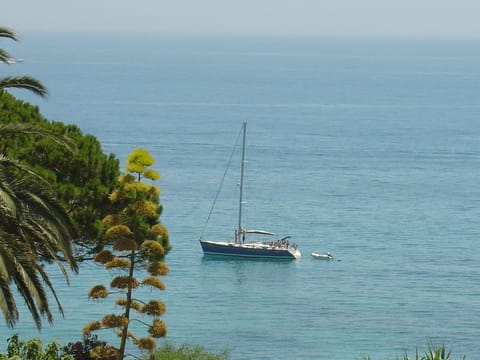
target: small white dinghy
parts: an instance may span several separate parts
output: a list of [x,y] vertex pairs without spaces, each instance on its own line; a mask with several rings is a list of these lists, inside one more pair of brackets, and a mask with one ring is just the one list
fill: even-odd
[[328,251],[327,254],[321,254],[313,252],[310,255],[316,259],[323,260],[334,260],[334,258]]

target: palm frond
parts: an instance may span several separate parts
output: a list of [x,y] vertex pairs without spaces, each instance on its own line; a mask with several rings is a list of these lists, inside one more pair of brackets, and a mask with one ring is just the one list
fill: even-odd
[[15,202],[10,195],[8,189],[2,186],[1,179],[0,181],[0,213],[1,211],[0,219],[5,216],[8,216],[13,218],[16,217],[16,204]]
[[6,51],[2,49],[0,49],[0,62],[8,64],[11,64],[13,60],[14,61],[11,55]]
[[[47,274],[42,266],[39,266],[37,269],[43,281],[50,290],[57,304],[59,313],[64,317],[64,313],[63,308],[59,299],[49,278]],[[64,275],[67,280],[67,282],[69,285],[68,276],[63,266],[58,262],[60,268],[64,271],[62,271]]]
[[11,234],[1,231],[0,250],[0,256],[4,273],[2,275],[5,282],[2,285],[4,286],[3,293],[5,301],[5,307],[2,308],[8,326],[13,327],[18,318],[18,313],[13,295],[12,295],[9,287],[12,282],[15,284],[19,293],[23,298],[39,330],[41,326],[41,315],[51,316],[48,306],[48,299],[36,271],[35,264],[35,258],[31,256],[26,245],[17,239]]
[[[18,199],[27,206],[21,206],[22,213],[20,217],[25,219],[23,229],[26,239],[29,239],[32,244],[37,244],[36,249],[43,253],[47,261],[53,261],[58,258],[57,253],[61,252],[70,265],[72,270],[76,272],[78,269],[73,254],[71,246],[71,241],[76,233],[75,225],[57,199],[45,193],[39,194],[25,187],[17,191]],[[39,243],[35,240],[40,238],[43,240]]]
[[18,319],[18,310],[15,303],[13,294],[11,293],[9,283],[5,281],[2,276],[2,278],[0,281],[0,308],[3,314],[8,327],[13,328],[15,324]]
[[[35,172],[30,166],[19,161],[14,159],[9,158],[1,154],[0,155],[0,174],[3,174],[3,178],[2,183],[6,184],[6,183],[10,182],[10,186],[14,181],[15,177],[17,177],[19,173],[25,176],[29,176],[36,181],[47,186],[51,186],[50,185],[47,180]],[[19,181],[16,185],[22,185]],[[8,179],[5,178],[8,176]]]
[[4,238],[4,234],[0,230],[0,299],[0,308],[3,313],[5,319],[8,327],[13,327],[18,317],[18,311],[13,294],[10,288],[10,281],[9,274],[11,274],[13,266],[11,260],[13,259],[10,247],[5,245]]
[[15,88],[24,89],[29,91],[41,97],[48,97],[48,90],[41,82],[34,78],[29,76],[16,76],[14,77],[5,77],[0,80],[0,89]]
[[[0,196],[4,197],[16,214],[15,223],[22,226],[17,228],[24,240],[29,241],[33,249],[46,256],[46,261],[52,261],[58,258],[57,253],[61,253],[69,263],[73,271],[78,271],[71,246],[71,241],[77,233],[75,225],[63,206],[56,197],[51,185],[27,166],[19,162],[0,155]],[[0,217],[14,217],[13,210],[9,212],[6,206]]]
[[4,27],[0,27],[0,37],[7,38],[9,38],[15,41],[18,41],[18,35],[11,29]]
[[51,322],[52,317],[53,317],[49,309],[48,303],[48,299],[36,270],[36,265],[35,261],[27,259],[20,254],[17,254],[15,264],[16,265],[13,280],[15,283],[19,292],[23,298],[33,318],[38,329],[41,329],[41,316],[47,316],[48,321]]
[[72,221],[57,199],[49,184],[27,166],[16,161],[0,155],[0,275],[0,307],[9,326],[13,327],[18,317],[15,303],[10,291],[10,284],[14,283],[25,302],[38,328],[41,329],[41,320],[44,316],[51,323],[53,319],[44,286],[51,290],[60,311],[63,315],[63,310],[51,283],[45,271],[40,263],[40,259],[44,259],[49,262],[56,262],[69,282],[64,266],[59,260],[59,254],[65,258],[74,272],[78,271],[70,241],[74,238],[75,228]]

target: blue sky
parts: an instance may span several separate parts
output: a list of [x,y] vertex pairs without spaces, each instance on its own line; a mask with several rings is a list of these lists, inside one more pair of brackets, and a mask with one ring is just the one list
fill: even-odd
[[157,33],[263,35],[375,36],[419,37],[469,37],[480,38],[480,0],[234,0],[138,0],[134,1],[116,0],[84,0],[80,1],[58,0],[14,0],[3,2],[0,17],[0,25],[12,28],[21,33],[35,31],[131,33]]

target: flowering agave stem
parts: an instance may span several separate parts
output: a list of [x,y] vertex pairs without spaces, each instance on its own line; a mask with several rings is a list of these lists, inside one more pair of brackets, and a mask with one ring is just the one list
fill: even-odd
[[[119,330],[120,346],[116,353],[117,360],[124,360],[127,346],[127,339],[140,349],[149,351],[151,356],[157,345],[155,338],[165,337],[167,332],[166,324],[158,318],[163,315],[166,310],[165,304],[160,300],[141,301],[134,298],[134,292],[140,285],[147,286],[157,290],[164,290],[166,285],[157,277],[167,275],[169,269],[163,260],[171,247],[168,238],[168,230],[158,221],[162,208],[159,199],[160,189],[141,180],[145,179],[153,181],[159,179],[160,175],[148,167],[154,164],[153,158],[144,149],[137,149],[128,157],[126,169],[129,173],[120,175],[117,189],[113,190],[109,197],[112,202],[122,202],[125,207],[119,213],[107,215],[102,221],[105,237],[112,250],[102,249],[95,257],[95,262],[103,264],[106,270],[122,269],[127,271],[127,275],[114,277],[110,283],[110,288],[119,290],[124,296],[115,300],[116,304],[124,308],[120,316],[112,314],[105,319],[87,325],[84,329],[84,333],[107,328],[115,328]],[[146,325],[148,335],[143,337],[137,337],[129,331],[130,322],[134,320]],[[146,268],[149,274],[140,282],[134,277],[136,268]],[[135,318],[135,314],[153,317],[152,324],[149,325]]]
[[[128,327],[130,319],[130,311],[132,300],[132,282],[128,283],[125,311],[125,316],[128,320],[127,324],[123,327],[122,332],[121,343],[119,351],[120,359],[123,359],[125,351],[126,342],[128,333]],[[135,260],[135,251],[131,251],[130,258],[129,278],[132,279],[134,274]]]

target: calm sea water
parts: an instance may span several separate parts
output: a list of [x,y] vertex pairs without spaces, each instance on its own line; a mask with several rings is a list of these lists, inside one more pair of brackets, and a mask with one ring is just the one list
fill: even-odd
[[[19,92],[20,97],[39,105],[46,118],[75,124],[101,141],[105,152],[114,152],[121,161],[136,147],[146,147],[157,160],[156,168],[162,175],[163,223],[169,228],[173,250],[167,259],[172,271],[165,280],[168,289],[161,295],[167,305],[168,339],[177,343],[195,342],[213,351],[229,348],[233,359],[354,359],[370,353],[372,359],[390,359],[425,348],[428,340],[452,346],[454,355],[467,354],[467,359],[480,359],[480,281],[478,239],[480,231],[480,44],[466,41],[424,41],[416,40],[201,38],[188,37],[114,38],[26,34],[21,43],[3,47],[26,61],[3,72],[35,75],[49,87],[51,94],[47,102]],[[198,240],[242,121],[248,121],[246,227],[265,229],[292,236],[305,256],[290,263],[203,259]],[[58,276],[57,289],[65,309],[65,320],[58,315],[53,326],[46,325],[39,335],[24,310],[16,330],[22,337],[58,338],[63,342],[80,339],[83,325],[114,309],[110,303],[88,302],[86,292],[93,285],[111,276],[93,265],[85,264],[67,288]],[[205,234],[210,238],[232,236],[236,221],[237,191],[234,180],[228,184]],[[309,257],[310,252],[332,252],[342,262],[322,262]],[[1,339],[13,332],[2,326]],[[111,332],[100,336],[113,339]]]

